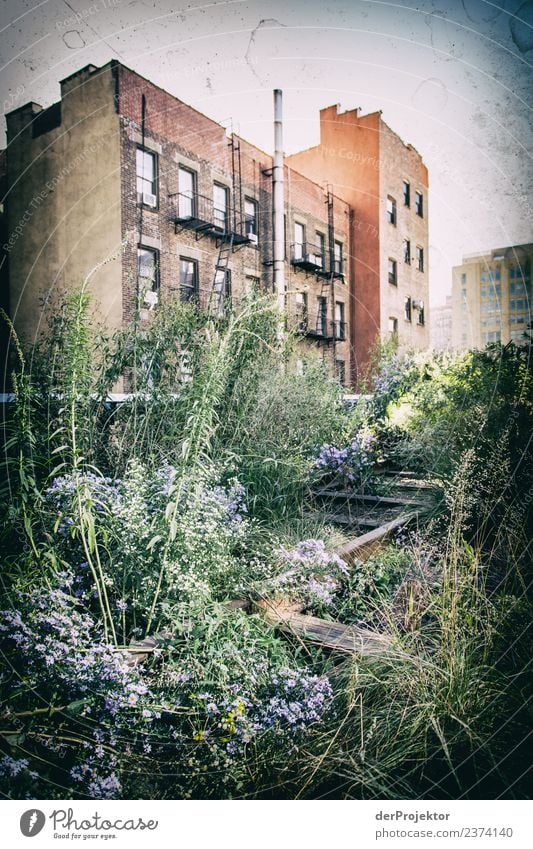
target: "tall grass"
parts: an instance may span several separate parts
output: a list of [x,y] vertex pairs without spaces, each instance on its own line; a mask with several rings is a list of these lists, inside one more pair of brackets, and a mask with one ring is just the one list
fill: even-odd
[[[524,793],[526,703],[531,695],[525,668],[531,656],[528,567],[516,539],[531,511],[523,487],[530,479],[520,435],[531,411],[531,382],[521,354],[508,354],[503,364],[504,390],[495,402],[497,425],[483,442],[474,438],[480,409],[488,416],[492,402],[490,382],[497,367],[491,359],[475,358],[475,369],[486,368],[474,397],[465,397],[475,381],[464,363],[432,393],[425,385],[408,427],[404,452],[414,457],[417,443],[424,448],[421,468],[447,472],[447,508],[431,529],[438,583],[424,571],[424,539],[418,541],[412,555],[419,560],[421,593],[406,594],[408,608],[399,616],[397,599],[380,595],[372,618],[390,638],[390,650],[371,657],[333,658],[301,641],[285,643],[257,618],[231,614],[218,603],[210,603],[194,625],[181,623],[180,638],[215,679],[230,648],[235,663],[285,655],[331,674],[336,686],[336,713],[301,745],[278,757],[247,753],[245,795],[354,798],[457,797]],[[7,580],[46,583],[61,567],[58,542],[39,520],[42,492],[53,477],[67,472],[75,478],[76,535],[92,577],[106,643],[129,637],[111,607],[105,568],[110,546],[85,477],[87,471],[121,478],[136,460],[152,471],[168,460],[176,470],[165,515],[165,523],[143,623],[146,635],[157,630],[184,493],[209,478],[224,483],[236,476],[246,487],[258,556],[308,537],[325,538],[331,546],[342,542],[340,533],[305,514],[311,459],[323,442],[342,444],[361,423],[361,412],[344,410],[340,388],[315,360],[300,377],[289,368],[295,340],[279,341],[279,315],[271,298],[255,298],[222,319],[180,303],[159,311],[148,326],[136,314],[131,326],[109,337],[91,325],[89,300],[84,289],[67,297],[54,314],[49,334],[28,359],[19,348],[13,381],[16,396],[4,454],[8,485],[1,496],[6,507],[3,534],[8,563]],[[417,381],[411,372],[402,390],[402,376],[390,375],[396,400]],[[443,458],[452,420],[458,408],[462,415],[452,440],[452,457]],[[105,400],[117,389],[129,393],[129,399],[114,409]],[[490,472],[485,459],[499,446],[498,474]],[[377,406],[381,427],[386,403]]]
[[[299,797],[370,798],[491,798],[500,795],[518,799],[528,795],[528,704],[531,700],[531,605],[493,594],[487,584],[482,552],[469,546],[464,539],[468,492],[467,457],[456,475],[452,516],[442,549],[439,586],[429,581],[412,602],[419,608],[408,620],[417,623],[408,628],[393,601],[381,598],[376,613],[390,639],[390,649],[378,656],[354,658],[343,662],[337,669],[338,702],[336,719],[327,732],[317,736],[315,752],[308,751],[297,790]],[[516,572],[520,565],[510,560],[508,573]]]

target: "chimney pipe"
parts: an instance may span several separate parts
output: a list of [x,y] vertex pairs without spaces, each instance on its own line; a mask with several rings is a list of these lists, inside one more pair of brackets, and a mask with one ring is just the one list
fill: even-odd
[[285,233],[284,210],[284,165],[282,119],[282,93],[281,89],[274,89],[274,153],[272,174],[273,188],[273,269],[274,291],[277,296],[278,305],[281,311],[285,309]]

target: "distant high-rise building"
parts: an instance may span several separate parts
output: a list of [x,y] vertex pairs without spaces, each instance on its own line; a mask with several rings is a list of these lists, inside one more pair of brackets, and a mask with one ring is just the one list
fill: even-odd
[[484,347],[487,343],[500,342],[505,344],[511,341],[519,343],[528,341],[532,318],[531,289],[531,269],[533,262],[533,243],[495,249],[482,253],[463,256],[463,265],[454,267],[452,285],[452,346],[458,350]]

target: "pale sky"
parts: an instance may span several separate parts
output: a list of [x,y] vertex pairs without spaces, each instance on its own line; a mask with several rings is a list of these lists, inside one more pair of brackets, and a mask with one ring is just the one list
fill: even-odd
[[285,147],[288,153],[318,142],[319,108],[338,102],[343,109],[383,110],[383,119],[405,140],[416,147],[429,167],[430,286],[432,304],[442,303],[451,286],[451,268],[464,254],[533,240],[533,123],[531,119],[533,83],[533,0],[429,0],[390,2],[379,0],[276,0],[267,3],[245,0],[211,2],[172,0],[4,0],[0,7],[0,61],[4,113],[31,99],[46,106],[59,98],[58,81],[89,62],[100,66],[113,57],[268,151],[272,149],[272,88],[284,89]]

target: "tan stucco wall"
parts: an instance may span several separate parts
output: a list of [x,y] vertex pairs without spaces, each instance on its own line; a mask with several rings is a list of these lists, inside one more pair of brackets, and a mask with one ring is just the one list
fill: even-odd
[[88,287],[92,295],[96,314],[111,328],[119,327],[122,321],[121,267],[120,166],[119,123],[114,107],[112,74],[109,66],[95,73],[83,71],[63,83],[61,125],[33,139],[31,123],[36,111],[24,107],[8,116],[8,180],[11,187],[7,200],[11,298],[11,310],[18,333],[28,342],[33,342],[44,326],[43,297],[52,299],[62,291],[81,285],[98,263],[105,263],[91,275]]

